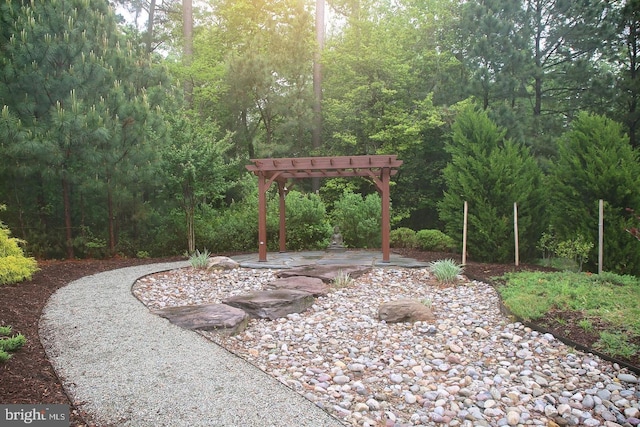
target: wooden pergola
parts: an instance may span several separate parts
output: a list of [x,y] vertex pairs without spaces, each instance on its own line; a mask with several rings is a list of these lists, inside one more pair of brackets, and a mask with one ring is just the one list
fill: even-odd
[[280,219],[279,238],[279,248],[281,252],[286,252],[285,201],[287,179],[313,178],[342,177],[366,177],[371,179],[375,184],[381,196],[382,212],[381,222],[383,262],[389,262],[390,258],[390,193],[389,189],[390,177],[397,173],[397,168],[404,162],[397,160],[396,155],[373,155],[365,156],[318,157],[293,158],[251,159],[252,164],[246,166],[247,169],[257,175],[259,187],[259,261],[263,262],[267,261],[266,202],[266,194],[273,182],[277,182],[279,194],[279,215]]

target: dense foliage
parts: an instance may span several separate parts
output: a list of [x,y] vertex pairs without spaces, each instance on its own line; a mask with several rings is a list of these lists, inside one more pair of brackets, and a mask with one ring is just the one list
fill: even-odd
[[515,242],[513,222],[514,203],[517,203],[520,249],[523,254],[530,254],[540,236],[540,227],[545,224],[543,201],[542,172],[526,147],[505,138],[506,131],[495,125],[485,112],[479,111],[474,107],[467,107],[460,112],[454,125],[452,139],[445,148],[451,153],[451,160],[443,172],[447,187],[440,205],[440,215],[446,225],[447,234],[462,242],[463,202],[468,201],[468,252],[473,259],[507,261],[513,259]]
[[[586,1],[534,0],[501,1],[405,0],[327,1],[326,34],[314,36],[314,2],[293,0],[208,0],[196,2],[192,16],[180,10],[180,1],[100,0],[8,0],[0,3],[0,202],[9,205],[2,217],[35,257],[88,257],[180,254],[204,247],[211,251],[251,251],[257,249],[257,191],[254,178],[243,168],[250,158],[339,155],[396,154],[405,162],[392,180],[393,226],[409,230],[442,230],[461,247],[463,201],[469,202],[469,254],[472,259],[508,261],[514,258],[513,203],[517,203],[521,258],[540,257],[536,247],[543,232],[552,224],[563,242],[583,237],[597,249],[594,210],[600,197],[606,201],[605,268],[638,273],[638,241],[624,230],[634,229],[628,209],[640,211],[637,177],[640,80],[638,0]],[[380,246],[380,202],[375,185],[364,179],[298,181],[286,200],[290,249],[323,247],[337,224],[350,248]],[[269,190],[268,248],[278,250],[278,200],[273,188]],[[409,232],[395,233],[393,245],[413,245]],[[312,73],[314,61],[321,64],[320,80]],[[597,258],[589,254],[587,268]]]
[[[31,278],[32,274],[37,271],[37,263],[33,258],[25,256],[23,250],[19,245],[21,242],[17,239],[10,236],[10,230],[0,220],[0,285],[13,284]],[[4,209],[4,206],[0,205],[0,211]]]

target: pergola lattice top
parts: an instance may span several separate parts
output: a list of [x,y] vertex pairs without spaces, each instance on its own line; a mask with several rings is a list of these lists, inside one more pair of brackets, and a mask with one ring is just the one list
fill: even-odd
[[277,182],[280,199],[280,252],[286,251],[285,202],[285,184],[288,179],[295,178],[354,177],[368,177],[373,180],[381,195],[381,213],[383,262],[389,262],[390,253],[389,236],[390,231],[389,220],[390,214],[389,183],[390,177],[397,173],[397,169],[404,162],[397,160],[396,155],[374,155],[366,156],[315,157],[293,158],[251,159],[252,164],[245,167],[258,176],[259,194],[259,261],[266,261],[267,256],[266,207],[266,192],[273,182]]
[[370,156],[311,157],[297,158],[252,159],[253,165],[247,165],[246,168],[257,175],[262,174],[269,179],[277,179],[327,177],[344,177],[363,176],[380,177],[383,168],[390,168],[390,175],[395,175],[399,166],[403,163],[396,155],[374,155]]

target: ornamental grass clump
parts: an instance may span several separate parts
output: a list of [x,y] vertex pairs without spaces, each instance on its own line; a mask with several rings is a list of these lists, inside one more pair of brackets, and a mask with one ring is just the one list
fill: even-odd
[[198,269],[203,269],[207,267],[210,254],[206,247],[201,253],[197,248],[195,251],[189,258],[189,262],[192,267]]
[[440,282],[449,284],[457,282],[458,276],[462,274],[464,270],[463,266],[459,264],[452,259],[443,259],[445,260],[440,260],[429,263],[428,268],[430,272],[434,275],[436,279]]
[[332,282],[334,287],[339,288],[343,288],[348,286],[352,284],[353,282],[353,278],[347,273],[342,270],[339,270]]

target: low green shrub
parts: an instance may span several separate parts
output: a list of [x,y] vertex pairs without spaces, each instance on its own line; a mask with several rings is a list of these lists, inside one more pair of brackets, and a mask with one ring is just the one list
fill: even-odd
[[0,362],[5,362],[9,360],[12,356],[9,352],[14,352],[21,348],[26,342],[26,338],[21,334],[17,334],[13,336],[9,337],[12,331],[11,326],[2,326],[0,329]]
[[439,230],[431,229],[423,229],[416,233],[416,247],[424,251],[443,252],[455,252],[457,246],[454,240]]
[[389,236],[390,240],[390,246],[394,248],[415,248],[417,243],[416,235],[415,231],[409,228],[405,227],[401,227],[391,231]]

